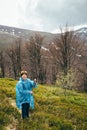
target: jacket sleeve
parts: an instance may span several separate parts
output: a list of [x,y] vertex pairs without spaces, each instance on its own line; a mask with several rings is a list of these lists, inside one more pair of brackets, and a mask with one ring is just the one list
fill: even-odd
[[18,85],[16,85],[16,104],[19,109],[21,109],[20,98],[19,90],[18,89]]
[[36,88],[37,86],[37,84],[32,80],[30,80],[30,83],[32,88]]

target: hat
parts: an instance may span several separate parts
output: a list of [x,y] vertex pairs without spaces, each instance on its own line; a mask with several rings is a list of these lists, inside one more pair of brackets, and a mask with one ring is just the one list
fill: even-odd
[[25,74],[27,75],[27,71],[21,71],[21,77],[24,73]]

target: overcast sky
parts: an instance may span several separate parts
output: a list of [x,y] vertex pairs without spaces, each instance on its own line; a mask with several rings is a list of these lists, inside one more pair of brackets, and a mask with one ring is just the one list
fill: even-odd
[[35,30],[49,32],[57,32],[61,25],[61,27],[65,26],[67,24],[70,26],[87,26],[87,7],[87,0],[0,0],[0,24],[3,25],[12,26],[27,29],[31,30]]

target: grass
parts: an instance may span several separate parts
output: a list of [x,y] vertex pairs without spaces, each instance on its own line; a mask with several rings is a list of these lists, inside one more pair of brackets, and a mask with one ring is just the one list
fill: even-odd
[[87,93],[83,93],[77,92],[73,90],[68,90],[66,91],[66,95],[65,97],[64,90],[58,87],[45,85],[39,85],[38,88],[34,89],[35,105],[35,109],[33,110],[31,110],[31,116],[30,118],[23,121],[22,119],[21,121],[21,116],[18,110],[12,106],[10,102],[9,103],[9,98],[13,98],[11,99],[15,100],[15,86],[17,81],[16,81],[12,79],[8,79],[4,78],[6,79],[0,79],[0,130],[5,130],[7,126],[11,125],[17,130],[59,130],[87,130]]

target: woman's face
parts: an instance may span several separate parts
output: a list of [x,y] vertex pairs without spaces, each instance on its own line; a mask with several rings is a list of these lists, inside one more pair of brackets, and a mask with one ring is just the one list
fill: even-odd
[[27,75],[25,74],[23,74],[22,77],[23,80],[26,80],[27,79]]

